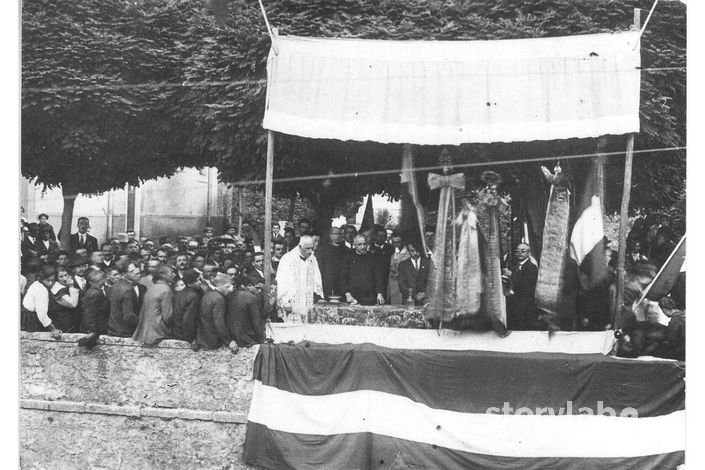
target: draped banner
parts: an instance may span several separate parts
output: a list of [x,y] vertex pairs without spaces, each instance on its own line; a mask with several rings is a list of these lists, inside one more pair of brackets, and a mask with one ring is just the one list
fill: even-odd
[[536,469],[551,468],[606,469],[616,468],[651,469],[674,468],[684,461],[685,431],[684,390],[684,368],[670,361],[633,361],[592,354],[527,353],[521,354],[482,351],[392,350],[370,344],[327,345],[307,342],[296,344],[261,344],[254,366],[254,388],[243,455],[246,463],[272,469],[379,469],[430,468]]
[[418,238],[424,253],[428,250],[424,235],[424,229],[425,221],[423,208],[419,200],[413,153],[411,145],[405,144],[403,147],[400,182],[401,186],[400,196],[401,202],[401,213],[399,226],[404,228],[403,238],[413,239]]
[[[544,227],[542,247],[535,293],[536,306],[552,317],[563,316],[570,316],[569,312],[565,310],[565,295],[566,265],[568,260],[570,211],[570,191],[567,186],[567,178],[558,170],[555,175],[546,176],[551,186]],[[549,172],[543,166],[544,173]]]
[[304,137],[428,145],[525,141],[595,137],[607,134],[619,135],[639,131],[640,64],[639,31],[546,38],[481,41],[440,41],[332,39],[279,36],[275,40],[278,51],[270,50],[267,66],[267,92],[263,128]]
[[424,308],[425,318],[446,321],[453,319],[457,315],[456,292],[457,264],[456,253],[454,189],[463,191],[465,187],[465,177],[461,173],[446,176],[428,173],[428,185],[431,190],[440,189],[439,203],[434,241],[433,262],[429,275],[427,290],[428,301]]

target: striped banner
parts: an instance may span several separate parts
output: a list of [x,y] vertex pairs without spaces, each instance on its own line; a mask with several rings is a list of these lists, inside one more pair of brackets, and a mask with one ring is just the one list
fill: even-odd
[[245,443],[245,463],[269,468],[318,469],[480,468],[484,469],[595,468],[674,468],[684,461],[685,425],[684,396],[684,369],[680,363],[661,361],[627,361],[596,354],[528,353],[398,349],[389,349],[370,344],[334,345],[311,343],[261,345],[254,366],[255,383]]

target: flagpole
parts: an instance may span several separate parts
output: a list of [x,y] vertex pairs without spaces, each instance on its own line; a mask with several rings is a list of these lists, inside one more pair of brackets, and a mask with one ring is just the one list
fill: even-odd
[[264,286],[264,295],[266,299],[269,294],[271,281],[271,273],[272,269],[271,262],[271,247],[272,241],[271,236],[272,214],[273,184],[273,167],[275,144],[275,135],[273,131],[267,130],[267,151],[265,193],[264,249],[264,275],[265,279]]
[[[619,233],[618,258],[617,263],[617,283],[616,300],[614,308],[614,323],[621,319],[620,316],[623,305],[623,293],[625,282],[625,274],[626,244],[628,217],[628,211],[630,199],[632,172],[632,167],[634,140],[634,134],[630,134],[627,139],[627,144],[625,160],[624,181],[620,216]],[[621,321],[620,324],[613,324],[613,328],[622,328]]]

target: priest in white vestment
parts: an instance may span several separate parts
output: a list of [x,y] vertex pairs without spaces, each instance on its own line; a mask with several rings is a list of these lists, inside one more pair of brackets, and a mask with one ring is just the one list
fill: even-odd
[[314,293],[323,298],[322,280],[317,260],[313,252],[314,242],[311,236],[305,235],[300,238],[298,246],[287,253],[280,260],[276,275],[277,289],[277,300],[279,307],[284,309],[288,313],[284,321],[301,323],[307,321],[308,312],[314,301]]

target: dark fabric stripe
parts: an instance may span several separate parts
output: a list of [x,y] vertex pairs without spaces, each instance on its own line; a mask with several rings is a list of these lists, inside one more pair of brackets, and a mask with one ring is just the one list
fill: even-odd
[[433,408],[462,412],[483,413],[490,407],[502,408],[505,401],[515,410],[521,407],[548,407],[558,410],[571,400],[574,411],[582,407],[596,408],[599,400],[619,414],[626,407],[636,408],[639,417],[659,416],[684,409],[685,371],[682,363],[664,362],[627,361],[596,354],[512,353],[477,351],[407,350],[388,349],[371,344],[330,345],[306,342],[295,344],[261,344],[254,366],[254,378],[282,390],[304,395],[324,395],[360,390],[373,390],[404,396]]
[[[248,422],[244,450],[244,459],[247,465],[256,465],[271,469],[336,469],[357,470],[368,469],[383,470],[420,469],[504,469],[532,470],[555,469],[567,470],[580,469],[590,470],[609,469],[631,470],[672,469],[684,462],[684,451],[656,455],[626,458],[577,458],[555,457],[525,458],[491,456],[460,451],[368,433],[341,434],[332,436],[297,434],[271,430],[264,425]],[[633,435],[624,437],[631,440]]]

